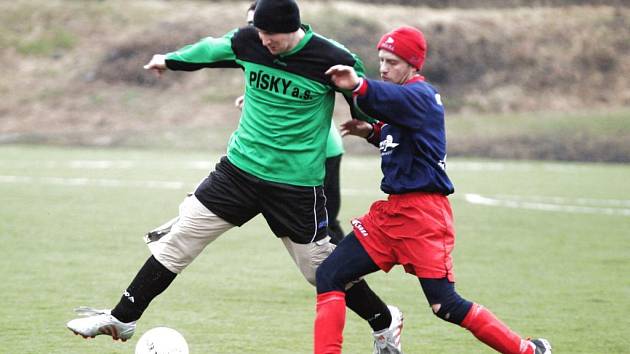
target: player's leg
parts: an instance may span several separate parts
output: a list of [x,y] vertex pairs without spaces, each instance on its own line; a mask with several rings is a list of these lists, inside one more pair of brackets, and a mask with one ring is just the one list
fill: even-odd
[[432,194],[421,194],[416,196],[409,196],[405,201],[423,212],[410,215],[417,230],[422,230],[414,238],[404,240],[405,247],[401,247],[399,256],[407,271],[419,277],[422,288],[436,316],[446,321],[457,324],[467,329],[481,341],[501,353],[533,353],[533,343],[523,339],[511,330],[494,316],[490,311],[479,305],[461,298],[455,290],[453,269],[451,253],[455,242],[455,235],[453,227],[452,212],[448,199],[440,195]]
[[[315,321],[314,354],[329,354],[340,353],[343,339],[342,334],[345,323],[347,290],[354,280],[368,274],[379,270],[378,266],[374,263],[358,242],[354,234],[350,233],[317,269],[316,277],[317,299],[317,313]],[[386,307],[378,317],[390,317],[389,323],[392,317]]]
[[[245,175],[223,158],[212,173],[198,187],[194,195],[187,197],[181,205],[178,220],[172,227],[170,232],[149,245],[152,255],[140,270],[124,293],[116,307],[110,312],[106,310],[88,313],[89,317],[73,320],[67,325],[72,331],[85,337],[91,337],[101,334],[108,334],[115,338],[126,339],[132,336],[135,324],[151,301],[169,286],[177,274],[190,264],[205,247],[226,231],[235,225],[240,226],[257,214],[254,188]],[[122,331],[126,332],[124,336],[118,335]]]
[[157,241],[149,243],[152,254],[139,271],[125,291],[113,310],[95,310],[87,308],[80,308],[78,312],[86,317],[73,320],[67,323],[67,327],[72,331],[85,337],[92,337],[103,334],[110,335],[115,339],[125,340],[131,337],[135,329],[135,324],[149,305],[151,301],[169,287],[171,283],[180,272],[195,259],[198,254],[211,242],[234,225],[218,217],[199,202],[195,196],[186,198],[180,206],[179,220],[172,227],[171,231]]
[[335,246],[331,243],[327,233],[328,219],[326,209],[326,199],[322,186],[312,187],[304,187],[273,183],[268,183],[258,187],[262,195],[259,201],[262,205],[262,214],[275,236],[280,238],[294,261],[308,282],[315,285],[315,272],[318,265],[331,253]]
[[[387,305],[374,293],[365,281],[357,277],[349,280],[350,283],[345,292],[345,302],[348,308],[365,320],[366,320],[375,333],[386,329],[390,326],[392,317]],[[336,246],[330,242],[328,237],[308,244],[299,244],[292,241],[287,237],[281,238],[291,257],[307,281],[315,286],[316,272],[321,263],[332,253]]]
[[326,159],[325,166],[326,173],[324,183],[324,189],[326,197],[326,206],[329,221],[328,228],[329,235],[333,244],[338,244],[345,235],[338,220],[338,216],[341,202],[340,183],[340,167],[342,155],[331,157]]
[[[372,291],[365,281],[357,277],[347,281],[350,283],[346,290],[347,306],[354,312],[362,318],[367,321],[374,331],[379,331],[388,327],[390,323],[391,318],[387,309],[387,305]],[[282,237],[281,239],[287,250],[302,274],[308,282],[314,285],[316,284],[316,272],[323,261],[329,257],[335,248],[328,237],[308,244],[300,244],[293,242],[289,237]]]
[[147,261],[145,265],[148,269],[138,274],[116,307],[112,310],[112,314],[122,320],[138,320],[151,300],[167,288],[170,282],[162,281],[157,275],[164,273],[173,277],[181,272],[202,252],[204,248],[225,232],[236,225],[240,226],[255,216],[258,212],[252,177],[236,168],[224,157],[220,161],[210,175],[197,186],[194,194],[189,195],[181,205],[178,220],[172,226],[170,232],[155,242],[148,243],[150,249],[156,262]]
[[[322,187],[299,187],[286,185],[270,184],[260,188],[266,196],[259,201],[263,204],[262,213],[275,235],[280,237],[292,258],[304,276],[311,284],[315,284],[315,274],[317,268],[333,251],[334,245],[330,243],[326,228],[327,224],[325,205],[325,199]],[[361,317],[366,320],[375,332],[386,330],[391,323],[390,311],[387,306],[369,287],[365,281],[359,279],[346,293],[347,306]]]
[[112,311],[112,315],[124,321],[129,320],[135,321],[140,318],[150,301],[166,289],[176,274],[181,273],[203,250],[209,244],[215,240],[221,235],[234,226],[205,207],[193,194],[192,196],[186,198],[180,207],[179,219],[172,227],[170,232],[157,241],[148,244],[153,256],[146,262],[143,268],[127,289],[117,305]]
[[[159,226],[154,228],[145,234],[144,239],[146,243],[154,242],[170,232],[172,227],[178,220],[180,216],[175,216],[177,217],[172,218]],[[185,196],[189,197],[193,195],[193,192],[190,192]]]
[[480,305],[463,299],[455,290],[454,283],[445,278],[437,279],[419,278],[421,286],[434,314],[441,319],[456,324],[469,330],[474,336],[487,345],[501,353],[510,354],[551,354],[551,347],[547,341],[543,339],[531,341],[522,338],[497,318],[491,311]]

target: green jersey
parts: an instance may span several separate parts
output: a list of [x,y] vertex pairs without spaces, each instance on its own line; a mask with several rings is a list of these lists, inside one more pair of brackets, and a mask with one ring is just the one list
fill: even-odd
[[342,138],[339,132],[335,126],[334,127],[334,121],[330,129],[328,136],[328,140],[326,146],[326,158],[335,157],[343,154],[344,152]]
[[208,67],[239,67],[243,69],[245,80],[245,98],[239,125],[229,140],[227,155],[230,162],[239,168],[263,180],[301,186],[316,186],[322,184],[325,172],[324,164],[335,98],[335,86],[324,73],[330,67],[337,64],[353,66],[361,76],[364,72],[363,64],[356,56],[340,45],[313,32],[308,25],[302,25],[306,36],[290,51],[274,57],[262,44],[254,27],[245,27],[231,32],[220,38],[206,38],[197,43],[166,55],[166,66],[172,70],[196,70]]

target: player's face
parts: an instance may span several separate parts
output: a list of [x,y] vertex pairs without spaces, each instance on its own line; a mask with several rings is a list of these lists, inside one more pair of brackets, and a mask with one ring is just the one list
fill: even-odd
[[259,37],[262,43],[273,55],[277,55],[285,53],[291,50],[295,45],[296,33],[276,33],[264,31],[259,29],[258,32]]
[[382,49],[378,52],[380,64],[379,68],[381,80],[397,84],[402,84],[409,80],[416,73],[416,69],[405,61],[391,52]]

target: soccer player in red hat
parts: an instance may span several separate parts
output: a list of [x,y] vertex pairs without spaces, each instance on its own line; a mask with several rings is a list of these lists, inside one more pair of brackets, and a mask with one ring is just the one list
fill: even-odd
[[[546,339],[523,339],[499,320],[485,307],[462,298],[455,290],[451,252],[455,241],[452,211],[447,196],[455,191],[446,171],[446,148],[444,110],[439,94],[419,73],[424,63],[427,45],[423,33],[413,27],[400,27],[384,35],[378,43],[381,81],[359,78],[352,67],[341,65],[332,66],[327,73],[338,88],[354,91],[355,106],[369,115],[380,119],[380,123],[373,124],[358,120],[351,120],[342,124],[342,134],[361,136],[380,148],[383,176],[381,190],[390,196],[386,200],[376,201],[365,215],[352,221],[353,229],[318,269],[316,274],[317,296],[314,354],[333,354],[341,352],[345,319],[345,286],[349,281],[379,270],[389,271],[394,265],[401,264],[408,273],[417,277],[430,306],[437,317],[465,328],[481,341],[501,353],[520,354],[551,354],[551,346]],[[390,329],[377,344],[376,353],[401,352],[400,344],[394,346],[384,337],[401,332],[402,326]]]

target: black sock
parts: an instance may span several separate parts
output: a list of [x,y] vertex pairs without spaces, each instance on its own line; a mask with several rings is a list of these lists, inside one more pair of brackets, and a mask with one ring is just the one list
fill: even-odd
[[346,306],[349,308],[362,318],[367,321],[373,330],[377,331],[385,329],[390,326],[392,318],[386,304],[371,290],[365,280],[361,280],[346,291]]
[[127,289],[116,306],[110,313],[120,321],[125,323],[135,321],[139,319],[152,300],[166,289],[174,279],[177,274],[170,271],[152,256],[145,262],[145,263]]

